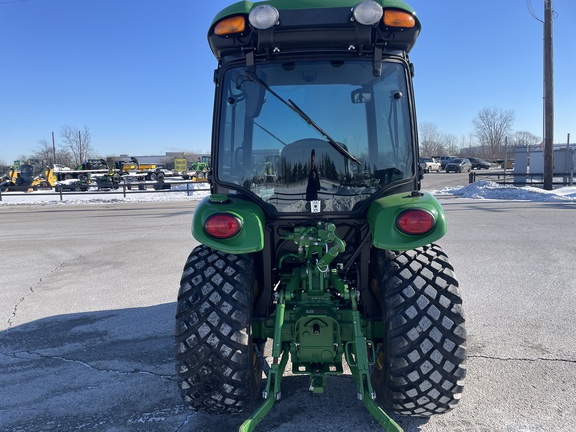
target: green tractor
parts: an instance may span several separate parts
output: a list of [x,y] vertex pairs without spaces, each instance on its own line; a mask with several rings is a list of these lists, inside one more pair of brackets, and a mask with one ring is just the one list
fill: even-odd
[[385,430],[402,430],[386,412],[423,417],[450,411],[460,400],[466,371],[466,330],[461,298],[453,268],[437,241],[447,233],[443,208],[431,194],[422,191],[412,79],[413,69],[408,56],[422,27],[412,8],[400,0],[270,0],[263,2],[240,1],[219,12],[208,31],[208,42],[217,60],[210,185],[212,194],[197,205],[193,220],[192,235],[201,245],[192,250],[184,267],[177,304],[175,339],[178,384],[183,400],[195,411],[217,414],[248,412],[239,431],[252,432],[280,397],[284,372],[309,376],[312,393],[323,393],[327,376],[350,372],[356,383],[357,396]]

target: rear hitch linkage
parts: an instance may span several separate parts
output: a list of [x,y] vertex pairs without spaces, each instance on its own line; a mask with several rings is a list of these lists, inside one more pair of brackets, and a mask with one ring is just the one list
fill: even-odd
[[[252,432],[270,411],[277,400],[281,399],[281,383],[289,358],[292,358],[292,371],[296,374],[306,374],[310,376],[310,390],[314,393],[323,393],[326,374],[343,374],[342,359],[344,355],[357,387],[357,396],[380,425],[388,432],[402,432],[402,428],[375,403],[376,395],[370,382],[370,369],[376,357],[374,344],[363,335],[360,314],[357,303],[358,293],[355,288],[350,288],[338,275],[337,270],[329,267],[333,260],[345,250],[345,242],[339,238],[334,223],[319,222],[313,227],[299,227],[284,238],[296,242],[299,253],[286,255],[280,261],[280,269],[287,256],[303,260],[306,266],[295,268],[283,278],[283,282],[277,286],[272,343],[272,361],[267,372],[267,384],[262,396],[264,400],[240,427],[238,432]],[[348,341],[341,341],[342,316],[347,317],[352,336]],[[335,316],[339,310],[346,310],[347,314]],[[286,340],[287,332],[292,336]]]

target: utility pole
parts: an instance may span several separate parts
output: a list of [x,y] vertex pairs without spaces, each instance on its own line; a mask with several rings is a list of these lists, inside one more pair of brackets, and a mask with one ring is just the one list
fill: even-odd
[[55,142],[54,133],[52,130],[52,136],[53,154],[53,169],[56,163],[56,151]]
[[81,133],[82,132],[78,131],[79,149],[79,162],[81,165],[83,161],[82,148],[82,142]]
[[554,96],[553,73],[553,9],[552,0],[544,0],[544,98],[544,190],[553,190],[553,165],[554,167],[553,154],[554,120]]

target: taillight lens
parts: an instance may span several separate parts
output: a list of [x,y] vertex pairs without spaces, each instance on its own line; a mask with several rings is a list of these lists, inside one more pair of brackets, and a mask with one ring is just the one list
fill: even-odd
[[227,239],[233,237],[239,233],[242,227],[242,223],[236,216],[226,213],[218,213],[207,218],[204,224],[204,229],[207,234],[218,239]]
[[420,209],[410,209],[402,212],[396,219],[396,226],[402,233],[410,235],[421,235],[430,231],[435,225],[436,221],[434,216],[430,212]]

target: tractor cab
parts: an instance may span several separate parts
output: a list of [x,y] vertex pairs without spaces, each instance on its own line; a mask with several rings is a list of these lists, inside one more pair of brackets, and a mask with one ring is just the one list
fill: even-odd
[[212,185],[215,193],[237,194],[258,202],[267,213],[274,215],[301,213],[340,213],[357,214],[365,211],[371,201],[392,189],[410,191],[419,189],[417,143],[411,78],[412,68],[407,56],[419,33],[420,25],[412,11],[401,2],[394,2],[389,9],[376,2],[361,2],[356,5],[340,0],[337,7],[319,2],[314,12],[299,10],[296,2],[281,13],[271,5],[258,5],[247,11],[244,3],[233,5],[215,20],[208,37],[210,45],[219,62],[215,77],[217,87],[214,126]]
[[17,186],[30,186],[33,181],[35,176],[35,172],[34,165],[28,164],[23,164],[20,168],[20,172],[17,181]]

